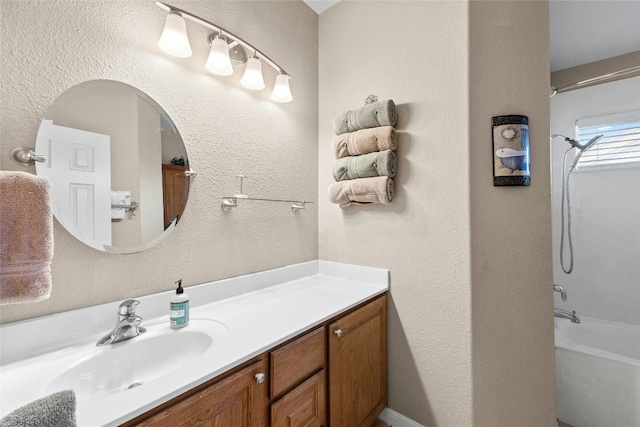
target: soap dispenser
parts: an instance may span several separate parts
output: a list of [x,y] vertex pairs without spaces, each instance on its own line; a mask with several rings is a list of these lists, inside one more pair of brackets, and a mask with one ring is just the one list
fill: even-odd
[[175,293],[170,300],[170,324],[171,328],[181,328],[187,326],[189,319],[189,297],[187,293],[185,293],[181,285],[182,279],[175,282],[178,286]]

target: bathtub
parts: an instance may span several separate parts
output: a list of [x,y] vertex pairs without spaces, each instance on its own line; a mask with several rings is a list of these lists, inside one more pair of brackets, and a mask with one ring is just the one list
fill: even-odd
[[522,169],[525,159],[527,151],[520,151],[507,148],[503,148],[496,151],[495,153],[497,157],[499,157],[502,164],[513,171],[514,170]]
[[565,319],[555,318],[557,419],[576,427],[640,427],[640,327],[604,321],[581,316],[581,324],[575,324]]

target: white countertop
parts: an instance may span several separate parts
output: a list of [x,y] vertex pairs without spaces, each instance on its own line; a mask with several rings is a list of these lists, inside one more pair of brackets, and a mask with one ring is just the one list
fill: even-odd
[[[282,268],[185,288],[190,297],[190,325],[173,333],[198,329],[202,325],[213,320],[226,329],[226,336],[213,343],[211,351],[182,368],[147,384],[132,389],[87,399],[78,398],[76,417],[79,426],[116,426],[137,416],[309,329],[387,290],[389,286],[388,270],[354,266],[323,261],[313,261]],[[96,351],[95,342],[112,328],[120,301],[1,326],[0,333],[2,347],[0,370],[0,417],[23,405],[57,391],[50,383],[62,371],[88,351]],[[157,328],[169,329],[168,312],[169,299],[173,291],[139,298],[138,312],[144,319],[142,326],[157,324]],[[125,349],[137,338],[114,345]]]

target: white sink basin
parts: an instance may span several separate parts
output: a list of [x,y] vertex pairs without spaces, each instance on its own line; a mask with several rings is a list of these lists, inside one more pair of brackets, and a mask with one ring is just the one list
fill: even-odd
[[188,365],[212,349],[213,344],[227,336],[227,328],[219,322],[201,319],[192,319],[187,327],[180,329],[171,329],[166,323],[151,325],[145,325],[147,332],[137,337],[115,344],[102,347],[88,346],[72,348],[63,352],[76,352],[79,357],[48,384],[47,389],[49,393],[65,389],[74,389],[78,400],[87,400],[113,393],[117,393],[144,386],[156,380]]

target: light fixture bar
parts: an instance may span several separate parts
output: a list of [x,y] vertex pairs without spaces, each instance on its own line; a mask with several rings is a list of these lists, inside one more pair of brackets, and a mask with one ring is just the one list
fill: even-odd
[[210,22],[177,7],[158,1],[154,4],[168,12],[174,11],[180,13],[185,18],[218,32],[223,34],[229,41],[236,42],[251,52],[252,51],[269,65],[277,71],[288,76],[290,76],[286,71],[272,60],[266,55],[251,45],[227,30]]

